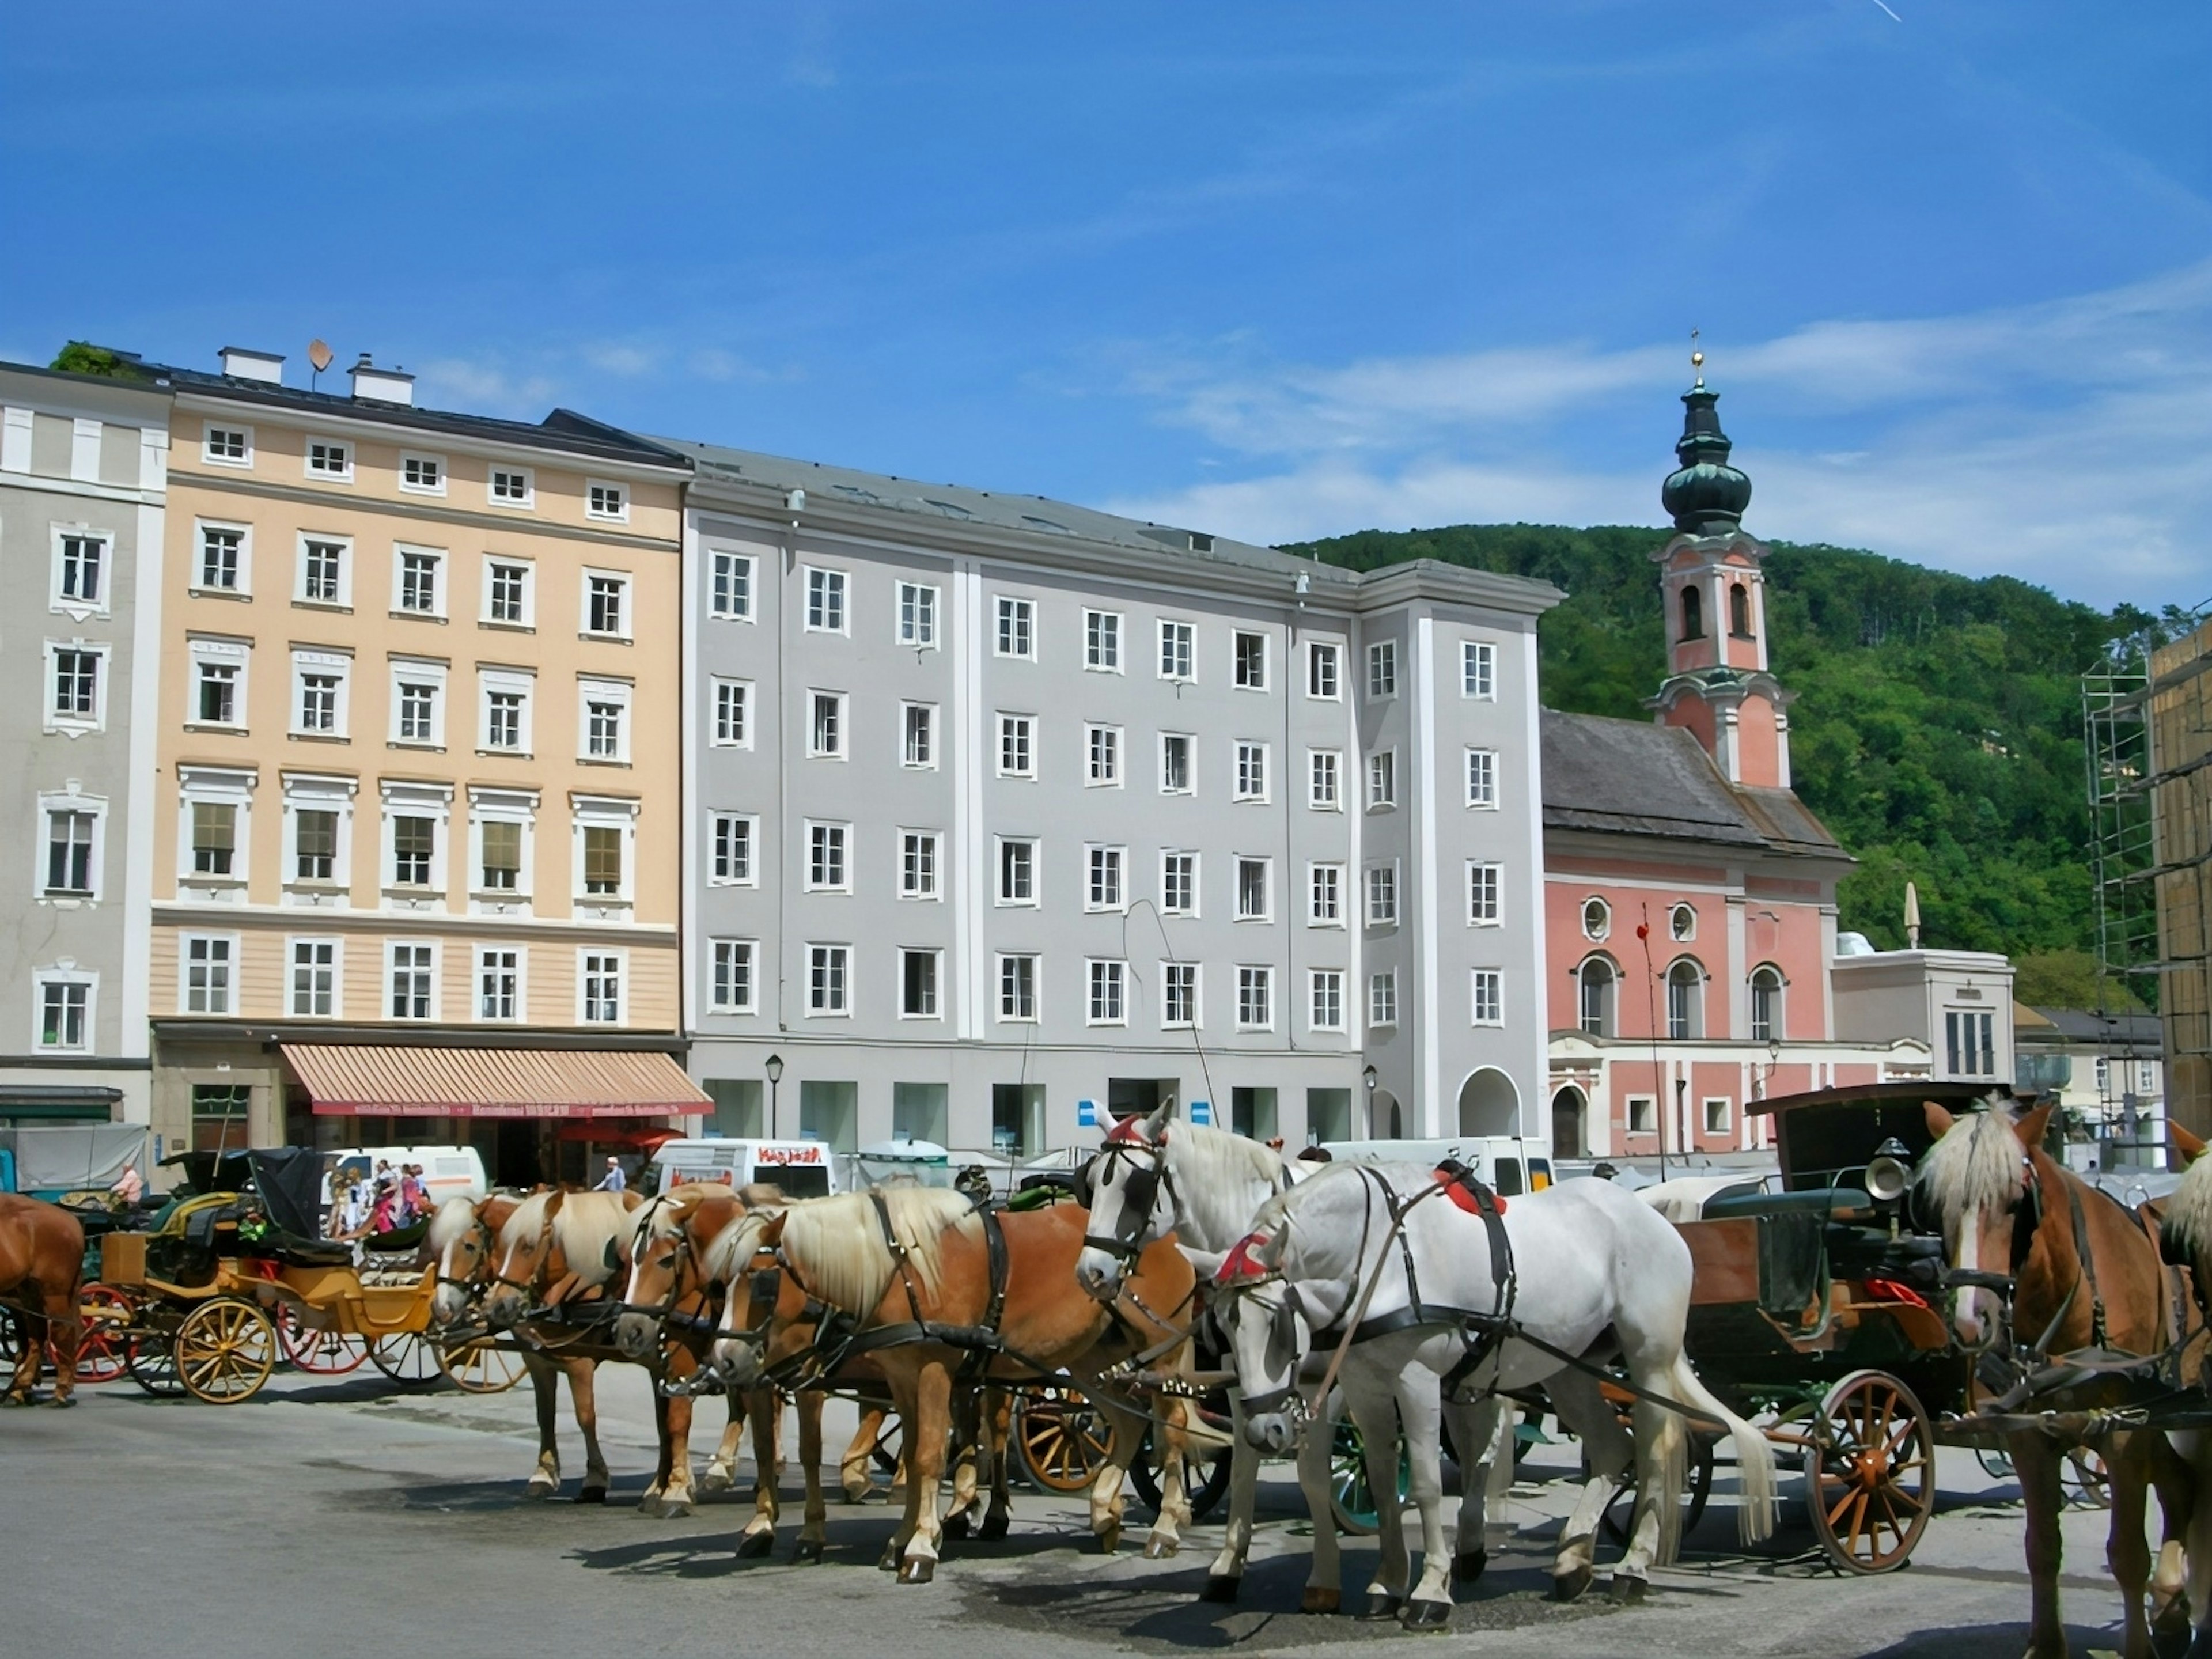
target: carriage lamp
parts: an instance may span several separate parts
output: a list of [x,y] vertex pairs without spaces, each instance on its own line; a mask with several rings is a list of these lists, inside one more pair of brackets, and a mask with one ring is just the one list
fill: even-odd
[[1869,1195],[1889,1212],[1891,1235],[1893,1241],[1899,1233],[1897,1206],[1911,1183],[1910,1150],[1893,1135],[1881,1143],[1866,1167],[1864,1176]]

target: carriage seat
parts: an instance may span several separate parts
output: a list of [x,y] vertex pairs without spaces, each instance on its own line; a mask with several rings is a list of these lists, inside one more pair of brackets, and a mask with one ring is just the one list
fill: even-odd
[[307,1237],[271,1227],[246,1248],[252,1255],[272,1258],[295,1267],[325,1267],[349,1265],[353,1260],[352,1246],[343,1242]]

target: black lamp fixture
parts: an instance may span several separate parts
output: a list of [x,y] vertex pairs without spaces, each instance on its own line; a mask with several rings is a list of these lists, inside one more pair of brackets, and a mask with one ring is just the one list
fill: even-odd
[[771,1089],[771,1103],[769,1124],[769,1138],[772,1140],[777,1138],[778,1124],[777,1103],[778,1086],[785,1069],[785,1063],[781,1055],[772,1053],[764,1062],[764,1069]]

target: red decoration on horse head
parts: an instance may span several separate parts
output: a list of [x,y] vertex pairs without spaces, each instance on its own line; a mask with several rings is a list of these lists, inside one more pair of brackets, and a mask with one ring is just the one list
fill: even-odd
[[1121,1144],[1150,1147],[1153,1143],[1145,1132],[1146,1116],[1142,1112],[1133,1111],[1127,1116],[1118,1121],[1105,1138],[1105,1144]]
[[1231,1249],[1214,1274],[1213,1283],[1218,1285],[1229,1285],[1239,1281],[1255,1280],[1267,1277],[1272,1270],[1260,1259],[1269,1241],[1266,1235],[1255,1231],[1239,1240]]

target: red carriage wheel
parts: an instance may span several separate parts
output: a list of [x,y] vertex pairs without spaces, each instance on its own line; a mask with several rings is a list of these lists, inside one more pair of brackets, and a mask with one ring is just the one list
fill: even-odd
[[295,1368],[307,1374],[333,1376],[349,1374],[364,1364],[369,1357],[368,1342],[362,1337],[340,1331],[308,1328],[289,1304],[280,1307],[276,1319],[279,1335],[286,1358]]
[[77,1382],[100,1384],[124,1376],[126,1367],[127,1330],[136,1317],[136,1308],[128,1296],[109,1285],[90,1282],[79,1292],[82,1328],[76,1370]]

